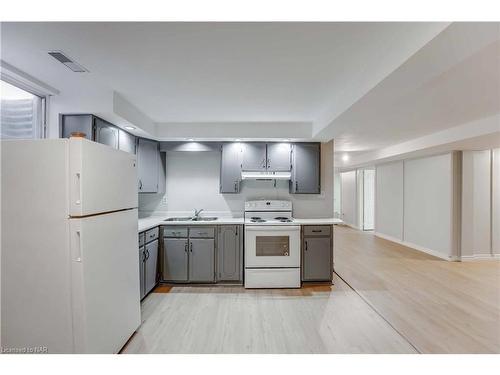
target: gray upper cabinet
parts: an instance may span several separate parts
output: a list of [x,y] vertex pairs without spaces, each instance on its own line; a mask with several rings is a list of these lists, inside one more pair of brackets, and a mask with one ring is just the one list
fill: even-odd
[[218,281],[242,281],[242,275],[242,226],[236,225],[222,225],[218,227],[217,252],[217,269],[216,273]]
[[60,117],[60,136],[63,138],[69,138],[73,132],[80,132],[85,134],[85,138],[90,140],[94,140],[93,135],[93,128],[94,116],[90,114],[61,114]]
[[138,171],[138,185],[139,193],[154,193],[158,192],[159,176],[159,143],[155,141],[140,138],[138,141],[137,157]]
[[155,240],[145,245],[145,265],[144,284],[145,294],[149,293],[156,285],[157,281],[157,271],[158,249],[158,240]]
[[292,174],[290,182],[290,193],[311,194],[320,194],[320,143],[294,143],[292,150]]
[[242,152],[242,160],[241,169],[245,171],[265,171],[267,166],[266,159],[267,161],[266,147],[266,143],[255,143],[251,142],[241,144]]
[[215,261],[215,244],[214,239],[190,239],[189,247],[189,282],[215,282],[215,277],[214,265]]
[[288,143],[267,143],[267,170],[279,172],[284,171],[290,171],[291,167],[291,145]]
[[188,239],[186,238],[181,239],[177,238],[164,238],[163,274],[163,279],[167,281],[182,282],[188,282]]
[[221,147],[221,156],[220,179],[220,193],[239,193],[241,174],[241,145],[238,143],[224,143]]
[[332,242],[333,244],[331,226],[305,226],[302,247],[302,281],[329,281],[332,279],[333,269]]
[[120,150],[134,154],[136,153],[136,137],[121,129],[119,129],[119,148]]
[[107,145],[116,149],[118,149],[118,128],[107,122],[96,117],[94,119],[94,140],[99,143]]

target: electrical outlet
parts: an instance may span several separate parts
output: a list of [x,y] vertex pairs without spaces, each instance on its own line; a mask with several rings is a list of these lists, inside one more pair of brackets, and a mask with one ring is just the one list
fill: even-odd
[[165,194],[162,198],[162,204],[166,204],[167,202],[167,198]]

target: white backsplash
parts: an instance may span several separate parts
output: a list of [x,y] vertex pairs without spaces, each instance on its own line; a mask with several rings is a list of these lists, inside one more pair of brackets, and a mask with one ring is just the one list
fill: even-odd
[[139,194],[139,208],[141,216],[157,215],[174,216],[192,215],[194,209],[204,209],[203,214],[209,216],[226,216],[241,217],[244,209],[244,201],[252,199],[275,199],[292,200],[294,208],[293,213],[296,218],[318,218],[333,217],[333,142],[322,144],[321,177],[322,190],[321,194],[289,194],[288,181],[266,181],[246,180],[241,183],[241,190],[239,194],[219,194],[220,154],[217,152],[168,152],[166,160],[166,202],[163,194]]

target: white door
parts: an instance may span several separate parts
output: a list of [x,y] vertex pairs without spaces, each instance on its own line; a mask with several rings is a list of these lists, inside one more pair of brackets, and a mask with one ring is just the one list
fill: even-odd
[[140,298],[138,241],[137,222],[137,209],[123,211],[70,220],[71,259],[74,343],[76,353],[117,353],[127,341],[140,324]]
[[82,139],[70,138],[69,143],[69,164],[70,216],[83,216],[106,212],[110,212],[123,209],[138,207],[138,197],[136,188],[137,178],[137,171],[135,155],[122,151],[116,150],[108,146]]
[[342,191],[341,195],[342,209],[342,219],[345,223],[356,227],[358,226],[357,199],[357,190],[356,171],[350,171],[341,173],[341,187]]
[[251,268],[254,267],[300,267],[300,226],[290,225],[285,225],[281,226],[245,226],[245,267]]

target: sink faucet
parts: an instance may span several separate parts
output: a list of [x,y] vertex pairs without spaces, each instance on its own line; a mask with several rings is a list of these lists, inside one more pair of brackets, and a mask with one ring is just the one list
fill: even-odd
[[201,210],[194,209],[194,213],[193,220],[197,220],[198,219],[200,214],[204,209],[199,209]]

